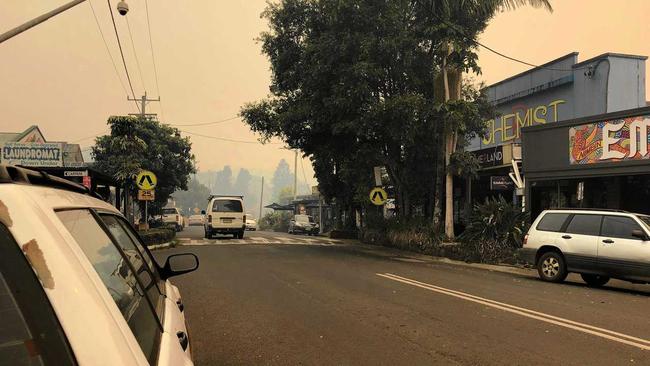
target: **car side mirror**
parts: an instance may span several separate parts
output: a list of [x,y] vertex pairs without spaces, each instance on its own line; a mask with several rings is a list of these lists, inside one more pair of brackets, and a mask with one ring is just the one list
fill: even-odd
[[206,214],[206,211],[205,210],[201,210],[201,214],[204,215]]
[[632,236],[640,239],[644,241],[648,240],[648,237],[644,231],[636,229],[638,230],[633,230],[631,234]]
[[196,270],[199,266],[199,260],[197,256],[191,253],[183,253],[179,254],[170,255],[167,259],[164,266],[163,266],[161,275],[166,279],[170,277],[181,275]]

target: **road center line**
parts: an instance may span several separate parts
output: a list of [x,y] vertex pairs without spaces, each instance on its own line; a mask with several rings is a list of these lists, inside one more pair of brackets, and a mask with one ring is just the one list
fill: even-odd
[[449,289],[425,283],[396,275],[388,273],[383,274],[377,273],[378,276],[424,289],[484,305],[501,310],[534,319],[571,329],[635,347],[645,350],[650,350],[650,340],[643,339],[609,330],[574,321],[544,313],[484,298],[459,291]]

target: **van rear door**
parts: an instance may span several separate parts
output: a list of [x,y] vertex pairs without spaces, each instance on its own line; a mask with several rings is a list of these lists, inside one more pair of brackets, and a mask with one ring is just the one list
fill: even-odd
[[219,228],[243,228],[244,224],[244,213],[242,200],[238,199],[225,199],[215,199],[212,208],[212,226]]

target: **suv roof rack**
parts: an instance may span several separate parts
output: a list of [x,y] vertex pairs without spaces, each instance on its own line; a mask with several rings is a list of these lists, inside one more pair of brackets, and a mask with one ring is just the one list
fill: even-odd
[[618,209],[598,208],[555,208],[551,209],[547,209],[550,211],[555,210],[562,210],[581,211],[597,211],[610,212],[629,213],[629,211]]
[[214,198],[224,197],[237,197],[243,199],[244,196],[242,195],[211,195],[208,197],[208,201],[209,201]]
[[12,183],[25,184],[55,188],[66,190],[89,195],[101,199],[101,196],[91,191],[85,186],[76,183],[47,173],[33,168],[29,168],[4,164],[0,164],[0,183]]

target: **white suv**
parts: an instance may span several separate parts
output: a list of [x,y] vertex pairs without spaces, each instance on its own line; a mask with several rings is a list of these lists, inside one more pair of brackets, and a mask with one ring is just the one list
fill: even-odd
[[524,243],[520,253],[526,261],[535,265],[542,280],[553,282],[562,282],[569,272],[579,273],[587,284],[594,286],[601,286],[608,282],[610,278],[617,278],[636,283],[650,283],[650,216],[615,210],[591,209],[566,209],[564,210],[547,210],[541,213],[533,223],[524,239]]
[[183,217],[178,208],[172,207],[164,207],[161,212],[161,218],[163,223],[174,226],[175,230],[178,232],[182,231],[185,226]]
[[62,365],[192,365],[189,342],[182,302],[177,288],[167,278],[195,270],[198,266],[198,258],[192,254],[176,254],[169,257],[161,268],[124,218],[113,206],[92,196],[85,187],[44,173],[0,164],[0,311],[0,364],[16,365],[29,364]]
[[236,238],[243,239],[246,226],[246,216],[244,213],[243,196],[231,196],[211,195],[208,200],[207,210],[201,213],[207,216],[204,227],[205,238],[210,238],[215,234],[232,234]]

